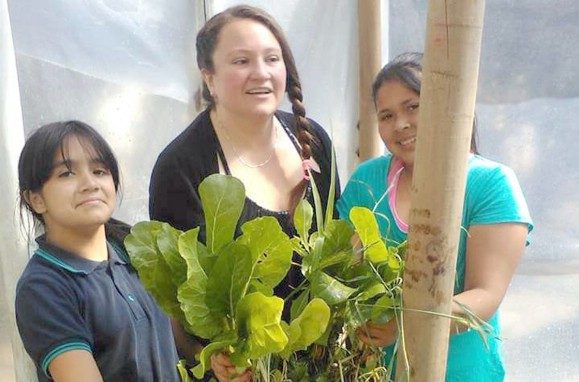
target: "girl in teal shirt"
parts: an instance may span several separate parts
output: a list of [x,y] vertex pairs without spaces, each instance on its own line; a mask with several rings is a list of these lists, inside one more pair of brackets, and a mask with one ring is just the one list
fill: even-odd
[[[461,329],[451,325],[451,333],[446,377],[446,381],[503,381],[504,369],[500,349],[498,309],[525,247],[532,223],[522,191],[512,169],[477,155],[476,144],[473,133],[468,169],[462,224],[457,264],[454,300],[464,304],[493,327],[494,334],[487,337],[488,347],[474,330],[455,334]],[[382,236],[395,243],[406,241],[410,203],[410,189],[414,162],[422,68],[421,64],[422,54],[407,53],[397,57],[379,72],[373,84],[373,96],[378,118],[380,135],[390,154],[364,162],[356,169],[337,204],[340,217],[347,219],[353,206],[364,206],[375,210]],[[387,365],[392,357],[393,344],[397,337],[397,323],[393,320],[384,325],[369,323],[359,333],[361,340],[375,346],[385,346]],[[452,312],[458,314],[463,310],[455,303]]]

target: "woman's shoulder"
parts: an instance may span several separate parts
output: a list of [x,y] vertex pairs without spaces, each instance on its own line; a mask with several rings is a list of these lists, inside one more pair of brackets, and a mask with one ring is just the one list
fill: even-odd
[[190,157],[193,155],[200,154],[206,148],[215,144],[215,135],[212,129],[211,121],[209,115],[209,110],[207,109],[197,115],[190,125],[178,135],[161,151],[158,161],[163,161],[172,160],[176,158]]
[[474,154],[469,158],[468,165],[468,183],[477,183],[481,181],[486,181],[504,178],[516,178],[514,171],[506,165],[484,157]]
[[205,110],[197,116],[193,122],[164,148],[158,156],[153,169],[153,176],[170,176],[176,172],[180,172],[184,167],[188,168],[187,173],[195,172],[193,170],[206,166],[212,166],[207,161],[214,156],[218,143],[209,118],[209,110]]

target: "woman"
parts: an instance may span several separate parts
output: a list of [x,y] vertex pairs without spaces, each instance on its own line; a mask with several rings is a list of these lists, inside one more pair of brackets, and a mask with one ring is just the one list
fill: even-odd
[[[476,331],[458,332],[465,329],[454,325],[451,329],[447,374],[447,381],[501,381],[505,375],[497,338],[500,334],[497,311],[525,247],[528,234],[532,228],[532,222],[521,189],[513,172],[505,166],[479,156],[476,152],[476,141],[472,136],[462,226],[458,256],[454,300],[467,306],[493,327],[493,335],[488,337],[488,350]],[[406,240],[410,205],[410,191],[414,161],[422,70],[420,53],[407,53],[397,57],[379,72],[373,85],[373,96],[379,122],[379,133],[390,153],[360,165],[348,183],[337,206],[341,217],[348,218],[352,206],[364,206],[375,209],[383,237],[398,243]],[[384,325],[369,323],[359,331],[359,336],[364,342],[376,346],[392,345],[397,339],[397,326],[394,320]],[[392,346],[386,349],[387,365],[392,357]],[[458,304],[454,304],[453,313],[459,314],[463,312]],[[387,198],[380,197],[388,192]]]
[[[167,222],[183,231],[200,225],[203,238],[204,218],[197,187],[203,179],[214,173],[230,174],[240,179],[245,187],[247,197],[239,224],[254,218],[267,215],[276,217],[287,234],[295,234],[292,219],[292,213],[300,199],[306,197],[313,206],[312,191],[307,169],[311,170],[325,209],[330,184],[331,162],[331,142],[322,127],[305,117],[300,81],[290,48],[280,28],[270,15],[259,9],[247,6],[236,6],[217,14],[207,22],[197,35],[197,62],[204,81],[203,97],[209,105],[160,155],[153,170],[150,187],[150,219]],[[292,267],[288,276],[275,290],[276,296],[286,297],[293,287],[299,284],[301,275],[296,267]],[[293,115],[279,110],[285,92],[292,105]],[[229,380],[228,372],[215,371],[221,381]]]
[[95,130],[82,122],[70,121],[46,125],[36,130],[26,142],[19,159],[19,180],[21,208],[29,210],[36,221],[43,226],[45,233],[37,238],[38,247],[18,282],[16,296],[16,315],[19,331],[26,349],[36,365],[40,382],[52,380],[59,382],[135,381],[148,382],[179,380],[176,366],[178,359],[169,321],[140,283],[136,272],[131,266],[123,246],[123,239],[128,232],[128,227],[110,219],[116,204],[116,195],[119,188],[119,172],[116,159],[109,146]]

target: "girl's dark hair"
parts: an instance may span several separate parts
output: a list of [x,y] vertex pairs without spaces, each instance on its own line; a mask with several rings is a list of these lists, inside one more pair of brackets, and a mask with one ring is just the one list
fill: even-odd
[[[306,115],[300,81],[294,58],[284,33],[273,17],[261,9],[245,5],[240,5],[229,8],[217,14],[207,21],[197,35],[196,42],[197,63],[200,70],[204,69],[210,72],[214,72],[213,54],[217,46],[220,33],[224,26],[235,20],[246,19],[255,21],[265,26],[274,36],[280,45],[286,70],[286,91],[291,104],[296,123],[298,141],[301,147],[301,159],[309,159],[312,154],[312,145],[316,143],[312,134],[312,128],[305,116]],[[291,211],[293,212],[309,182],[304,178],[291,192]],[[210,108],[215,108],[215,100],[211,95],[207,85],[203,83],[203,97],[208,103]]]
[[[404,85],[418,94],[420,94],[422,77],[422,64],[423,54],[415,52],[408,52],[399,55],[384,66],[376,76],[372,86],[372,95],[375,106],[376,104],[378,91],[387,81],[397,81]],[[470,151],[478,155],[477,140],[477,121],[475,115],[473,122],[473,130],[471,138],[471,144]]]
[[20,155],[18,166],[20,203],[21,211],[26,208],[32,213],[33,217],[43,224],[42,216],[34,211],[26,201],[26,193],[31,192],[39,192],[51,175],[55,154],[60,152],[63,158],[67,159],[68,154],[65,146],[69,137],[75,136],[80,140],[81,144],[92,149],[98,160],[102,162],[111,173],[116,191],[119,192],[119,170],[117,161],[109,145],[99,133],[90,126],[82,122],[76,121],[66,121],[48,124],[39,128],[27,139]]

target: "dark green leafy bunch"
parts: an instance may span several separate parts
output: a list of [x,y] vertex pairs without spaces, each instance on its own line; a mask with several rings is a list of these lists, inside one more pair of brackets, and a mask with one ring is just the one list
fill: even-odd
[[[142,282],[165,312],[180,322],[189,333],[211,341],[200,354],[199,364],[192,371],[200,379],[208,368],[211,354],[220,351],[228,352],[234,364],[243,369],[261,365],[274,354],[283,359],[289,359],[295,352],[304,350],[326,332],[331,310],[324,300],[313,296],[302,303],[290,323],[283,322],[281,317],[285,301],[273,295],[273,288],[285,277],[290,267],[294,246],[274,217],[263,217],[246,222],[241,227],[241,236],[233,239],[246,197],[242,182],[230,176],[216,174],[204,179],[199,188],[206,221],[206,244],[198,241],[199,227],[182,233],[168,224],[154,221],[137,223],[125,242],[132,264],[137,270]],[[254,375],[269,381],[269,366],[255,369]],[[181,362],[182,377],[186,376]]]

